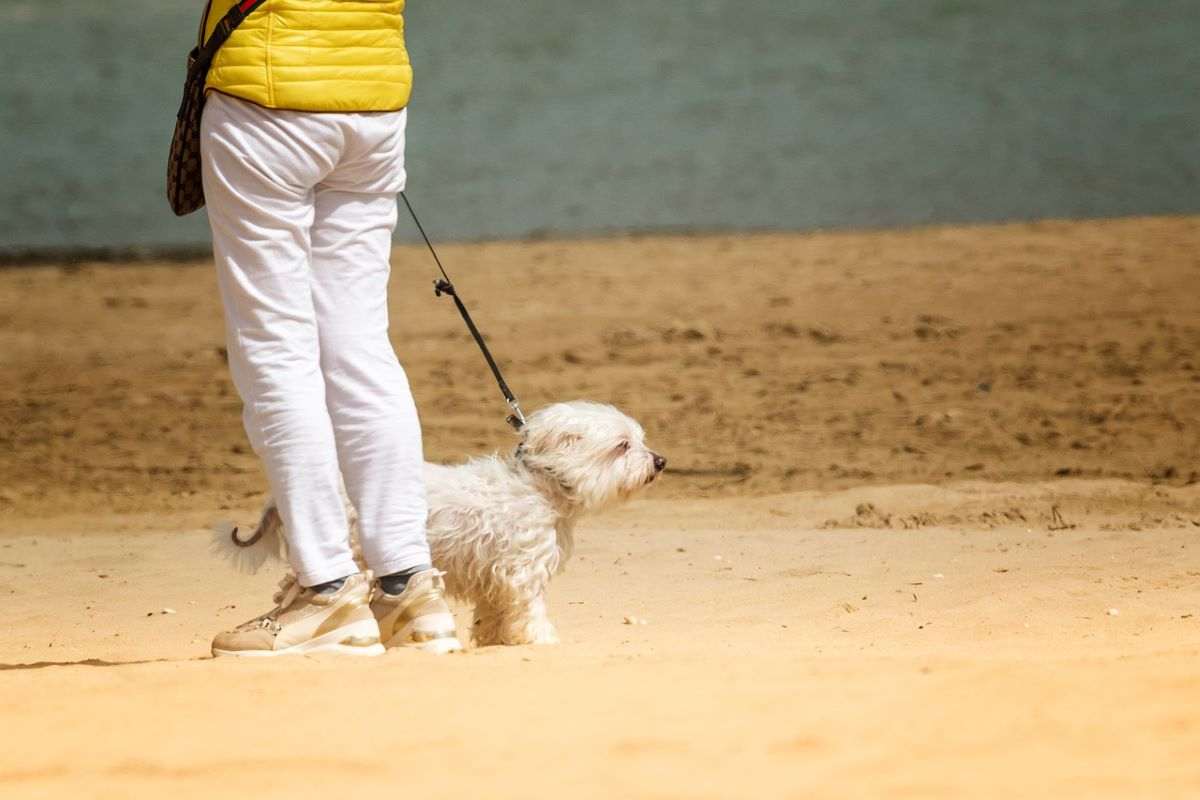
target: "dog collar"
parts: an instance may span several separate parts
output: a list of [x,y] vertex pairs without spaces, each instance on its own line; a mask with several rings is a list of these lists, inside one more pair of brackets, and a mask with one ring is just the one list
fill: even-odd
[[550,470],[530,464],[524,457],[523,444],[518,444],[513,454],[514,461],[532,473],[541,475],[554,482],[568,499],[573,501],[575,498],[574,490],[557,475]]

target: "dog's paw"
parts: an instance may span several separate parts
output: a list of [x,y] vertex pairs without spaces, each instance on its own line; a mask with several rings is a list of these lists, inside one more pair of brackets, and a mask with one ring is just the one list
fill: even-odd
[[552,645],[560,643],[556,628],[549,621],[535,621],[522,624],[499,625],[486,623],[481,625],[477,620],[472,630],[472,643],[477,647],[497,645],[509,646],[522,645]]
[[552,627],[549,631],[541,632],[534,636],[530,643],[534,645],[554,645],[559,644],[559,638],[555,630]]
[[523,632],[525,640],[524,643],[536,645],[553,645],[559,643],[559,638],[554,625],[547,620],[539,620],[528,624]]
[[501,627],[498,620],[494,618],[476,619],[471,629],[471,642],[476,647],[482,647],[506,644],[502,636]]

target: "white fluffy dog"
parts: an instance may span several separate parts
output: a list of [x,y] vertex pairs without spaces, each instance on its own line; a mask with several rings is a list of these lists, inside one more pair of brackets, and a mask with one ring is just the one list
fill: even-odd
[[[551,405],[531,414],[521,432],[521,441],[512,455],[476,458],[457,466],[426,464],[425,475],[429,508],[427,531],[434,566],[445,572],[448,594],[474,604],[473,641],[478,645],[505,644],[547,644],[557,642],[557,633],[547,614],[546,591],[551,577],[561,569],[573,551],[575,524],[582,514],[629,498],[632,493],[654,481],[667,461],[646,447],[641,425],[612,406],[579,401]],[[255,533],[243,543],[235,529],[219,532],[220,548],[253,572],[271,554],[283,554],[282,522],[273,502],[269,500]],[[357,542],[357,527],[352,514],[351,538]]]

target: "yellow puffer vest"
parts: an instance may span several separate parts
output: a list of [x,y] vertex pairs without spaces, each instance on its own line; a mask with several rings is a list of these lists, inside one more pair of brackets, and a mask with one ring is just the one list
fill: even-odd
[[[396,111],[408,105],[413,75],[404,41],[404,0],[267,0],[238,26],[216,55],[208,75],[207,88],[272,108],[325,112]],[[236,0],[211,0],[203,25],[205,40]]]

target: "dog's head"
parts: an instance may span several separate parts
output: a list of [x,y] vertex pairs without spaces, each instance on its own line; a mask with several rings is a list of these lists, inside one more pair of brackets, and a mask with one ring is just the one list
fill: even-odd
[[625,500],[635,491],[653,482],[666,465],[666,459],[646,447],[644,431],[636,421],[609,405],[583,401],[574,401],[550,405],[530,414],[522,431],[522,441],[517,450],[518,458],[530,469],[542,472],[556,481],[566,495],[585,509],[594,509],[615,501]]

